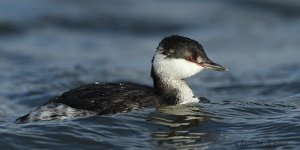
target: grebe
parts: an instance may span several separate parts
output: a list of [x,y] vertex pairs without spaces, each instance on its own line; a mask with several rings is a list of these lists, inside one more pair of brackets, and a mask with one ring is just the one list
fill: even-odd
[[192,76],[204,69],[207,69],[219,71],[226,71],[227,69],[220,65],[215,63],[208,58],[201,44],[194,40],[183,36],[173,35],[163,39],[159,44],[152,60],[151,76],[153,80],[153,88],[148,86],[131,83],[99,83],[84,85],[64,93],[60,96],[54,98],[44,105],[39,107],[30,113],[16,120],[17,123],[25,123],[31,121],[48,120],[68,118],[83,116],[98,115],[110,114],[133,111],[143,108],[155,107],[163,105],[175,105],[199,102],[200,99],[194,96],[193,92],[186,83],[184,79]]

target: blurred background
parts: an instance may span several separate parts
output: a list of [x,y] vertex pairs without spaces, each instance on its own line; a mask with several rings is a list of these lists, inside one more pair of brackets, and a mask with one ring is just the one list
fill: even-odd
[[25,2],[18,0],[0,0],[1,65],[4,69],[9,63],[18,63],[24,65],[58,66],[57,64],[65,65],[84,64],[97,62],[101,67],[106,64],[114,66],[131,66],[136,65],[142,68],[149,68],[145,60],[150,60],[158,42],[164,37],[173,34],[184,35],[195,39],[202,43],[210,56],[236,71],[265,70],[270,67],[298,62],[299,35],[299,9],[300,3],[296,0],[288,0],[283,2],[279,0],[204,0],[174,1],[166,0],[160,1],[156,0],[148,1],[127,0],[123,1],[111,0],[103,0],[99,1],[93,0],[29,0]]
[[230,69],[228,73],[205,71],[187,80],[197,95],[207,97],[213,101],[233,99],[249,99],[255,101],[270,102],[300,93],[300,1],[296,0],[188,0],[153,0],[149,1],[129,0],[0,0],[0,115],[10,121],[16,117],[48,101],[48,99],[78,85],[97,81],[104,82],[129,81],[145,84],[152,85],[150,74],[151,59],[158,44],[163,37],[176,34],[189,37],[198,41],[203,45],[209,57],[216,62]]
[[[213,60],[229,68],[229,73],[210,72],[206,71],[194,78],[197,87],[239,84],[244,81],[246,85],[267,83],[274,84],[281,82],[298,82],[295,78],[299,77],[300,35],[300,3],[296,0],[209,0],[191,0],[183,2],[178,0],[153,0],[149,1],[127,0],[118,1],[113,0],[29,0],[25,2],[20,0],[0,0],[0,50],[1,90],[2,96],[12,92],[14,96],[23,92],[34,91],[40,86],[47,88],[41,93],[47,93],[51,96],[64,90],[77,85],[97,81],[105,82],[122,80],[143,83],[151,85],[150,72],[151,59],[158,44],[163,37],[175,34],[190,37],[202,43],[209,57]],[[59,87],[48,89],[50,83]],[[288,93],[281,96],[291,95],[295,93]],[[299,92],[300,90],[293,88],[294,92]],[[199,91],[201,95],[208,95]],[[213,76],[217,78],[206,79]]]

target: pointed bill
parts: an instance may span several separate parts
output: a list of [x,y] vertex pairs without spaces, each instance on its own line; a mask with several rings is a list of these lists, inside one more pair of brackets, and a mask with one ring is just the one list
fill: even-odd
[[218,64],[211,61],[207,61],[209,62],[201,62],[201,66],[205,69],[213,70],[218,71],[228,71],[228,69]]

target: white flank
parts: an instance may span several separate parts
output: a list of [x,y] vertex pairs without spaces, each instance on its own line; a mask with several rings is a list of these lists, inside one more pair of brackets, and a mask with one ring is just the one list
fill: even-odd
[[28,120],[29,122],[34,121],[48,120],[61,119],[69,119],[77,117],[85,117],[90,116],[97,115],[97,113],[92,111],[77,109],[73,108],[63,104],[55,103],[49,103],[49,104],[42,106],[41,106],[34,111],[30,113]]

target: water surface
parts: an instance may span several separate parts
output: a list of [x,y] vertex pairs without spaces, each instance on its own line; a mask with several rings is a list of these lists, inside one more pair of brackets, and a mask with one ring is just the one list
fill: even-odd
[[[0,134],[1,138],[0,147],[4,149],[150,149],[268,149],[297,149],[300,145],[300,95],[300,41],[300,3],[295,0],[284,1],[274,0],[259,1],[255,0],[201,1],[153,1],[141,2],[136,0],[116,1],[78,1],[62,0],[58,1],[42,0],[29,0],[25,3],[18,0],[0,0]],[[51,98],[67,90],[86,83],[101,82],[131,81],[143,84],[152,85],[150,74],[151,59],[158,42],[164,37],[171,34],[177,34],[190,37],[202,43],[209,57],[219,63],[231,69],[225,73],[205,71],[187,80],[195,94],[210,99],[210,103],[193,104],[146,109],[137,112],[93,117],[22,124],[15,124],[13,120],[47,101]]]

